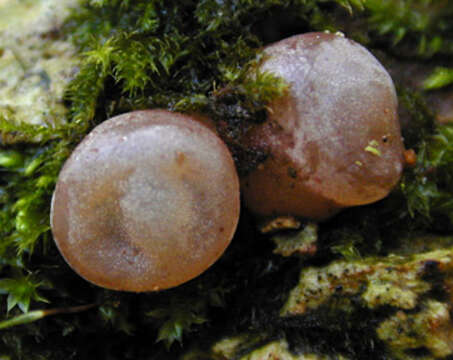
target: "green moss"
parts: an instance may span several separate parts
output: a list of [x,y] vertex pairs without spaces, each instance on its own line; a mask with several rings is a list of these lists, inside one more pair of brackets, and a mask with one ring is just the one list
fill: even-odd
[[427,90],[431,90],[440,88],[444,87],[453,83],[453,69],[449,68],[442,67],[438,67],[426,80],[424,83],[424,88]]
[[437,54],[449,54],[453,53],[453,47],[451,34],[452,24],[453,10],[447,2],[441,2],[434,0],[373,0],[365,2],[365,7],[367,11],[367,21],[370,26],[381,35],[386,35],[391,44],[395,48],[404,49],[407,54],[416,55],[423,57],[431,57]]
[[451,180],[453,179],[453,142],[453,127],[449,125],[438,126],[434,134],[422,140],[419,146],[417,165],[414,169],[407,171],[401,184],[402,191],[407,198],[408,210],[412,218],[417,213],[421,215],[430,222],[435,217],[445,217],[453,221],[453,209]]

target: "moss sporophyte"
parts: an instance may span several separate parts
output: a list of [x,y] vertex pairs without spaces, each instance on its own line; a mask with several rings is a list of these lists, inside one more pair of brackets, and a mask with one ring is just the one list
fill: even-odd
[[[0,2],[0,307],[0,356],[13,360],[110,359],[341,359],[443,359],[453,355],[451,339],[453,226],[453,134],[450,109],[453,6],[448,1],[300,0],[194,0],[180,1],[4,0]],[[127,126],[121,136],[107,129],[120,118],[132,125],[137,114],[157,114],[178,122],[170,132],[182,142],[165,142],[154,124],[144,134]],[[121,151],[134,152],[141,145],[167,148],[158,159],[158,178],[139,175],[153,165],[133,165],[132,156],[120,157]],[[89,243],[72,259],[60,243],[77,240],[77,222],[84,223],[83,230],[114,241],[97,243],[102,247],[93,252]],[[161,247],[175,246],[175,251],[166,251],[169,261],[160,261],[141,245],[148,233],[166,234],[171,241],[155,238]],[[208,149],[199,155],[166,147],[190,141]],[[125,140],[116,144],[105,141],[95,152],[82,152],[92,140],[102,136]],[[92,171],[76,171],[77,159],[89,158]],[[95,162],[103,156],[124,167],[122,175],[109,168],[107,161]],[[242,190],[241,218],[237,225],[238,197],[236,170]],[[121,264],[145,274],[144,281],[127,275]],[[152,195],[162,211],[156,210],[141,191],[143,184]],[[78,271],[87,281],[70,269],[81,259],[93,261]],[[405,152],[397,134],[396,111],[402,123]],[[62,256],[53,242],[50,219],[52,195],[56,189],[51,221]],[[72,196],[72,213],[56,200]],[[137,152],[140,159],[153,158],[151,149]],[[109,247],[115,251],[108,266],[103,256]],[[151,259],[164,276],[152,277]],[[205,130],[192,133],[186,119]],[[70,177],[80,187],[66,193]],[[202,253],[207,256],[188,265],[185,261]],[[338,122],[319,120],[329,115],[339,116]],[[267,209],[253,203],[271,199]],[[288,207],[304,200],[303,210]],[[96,215],[84,217],[80,210],[88,209]],[[140,293],[114,291],[91,284],[103,286]],[[391,75],[399,102],[397,109],[393,85],[386,71]],[[366,89],[354,86],[366,78]],[[271,187],[273,174],[280,186]],[[246,189],[246,180],[258,179]],[[112,272],[118,281],[106,280]],[[275,203],[285,193],[285,203]],[[307,223],[306,217],[323,221]],[[86,271],[100,274],[91,279]]]

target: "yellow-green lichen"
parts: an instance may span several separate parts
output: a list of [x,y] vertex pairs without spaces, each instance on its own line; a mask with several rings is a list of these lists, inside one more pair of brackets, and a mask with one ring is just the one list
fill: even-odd
[[453,247],[405,257],[401,256],[390,256],[386,258],[374,258],[352,261],[339,260],[323,268],[310,267],[302,270],[299,283],[291,292],[288,300],[282,310],[282,315],[288,316],[302,314],[311,309],[315,309],[328,302],[334,295],[339,293],[343,296],[350,296],[359,295],[364,307],[372,309],[384,305],[389,305],[404,309],[411,309],[416,306],[418,297],[431,289],[431,284],[423,279],[427,263],[434,262],[438,264],[439,270],[447,273],[453,269]]
[[[215,359],[230,360],[234,359],[243,360],[329,360],[333,359],[340,360],[344,360],[348,359],[340,355],[333,357],[326,355],[312,353],[309,351],[296,354],[291,351],[287,341],[283,339],[265,342],[262,344],[257,341],[260,337],[250,338],[250,335],[245,334],[237,336],[224,338],[213,345],[210,352],[195,352],[199,357],[191,358],[195,353],[191,353],[186,355],[182,360],[197,359]],[[253,342],[258,342],[255,346],[250,346]],[[250,348],[244,351],[248,347]]]
[[305,354],[295,355],[291,353],[288,349],[288,345],[286,341],[282,340],[272,342],[261,347],[244,356],[240,357],[240,360],[329,360],[330,357],[312,354]]
[[443,358],[453,354],[453,324],[447,304],[432,300],[428,300],[421,305],[421,311],[415,313],[408,313],[403,311],[399,311],[394,315],[380,324],[377,330],[378,337],[386,342],[393,351],[394,356],[399,359],[413,359],[407,351],[421,348],[425,348],[429,350],[434,358]]
[[308,223],[303,229],[291,234],[277,234],[272,237],[272,241],[277,245],[273,253],[285,256],[290,256],[295,254],[302,255],[312,255],[316,252],[317,248],[316,243],[318,238],[317,234],[318,228],[317,224],[313,223]]

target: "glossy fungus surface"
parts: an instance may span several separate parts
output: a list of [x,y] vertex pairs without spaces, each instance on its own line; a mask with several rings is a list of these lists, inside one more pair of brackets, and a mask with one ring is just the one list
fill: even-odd
[[51,223],[54,238],[61,253],[72,268],[88,281],[106,288],[129,291],[153,291],[172,287],[188,281],[204,271],[219,258],[232,239],[239,218],[239,183],[232,157],[223,142],[209,129],[189,116],[160,110],[130,112],[106,121],[94,129],[79,145],[65,164],[60,174],[52,202]]
[[397,98],[392,80],[386,71],[373,55],[360,45],[339,35],[320,33],[309,33],[288,38],[269,46],[264,50],[267,56],[260,69],[271,72],[285,80],[289,85],[288,94],[271,104],[267,121],[252,130],[247,140],[252,147],[265,149],[268,155],[267,159],[255,170],[242,179],[242,188],[246,204],[254,213],[262,216],[291,215],[323,220],[345,207],[372,203],[386,196],[399,181],[403,166],[403,146],[397,114]]

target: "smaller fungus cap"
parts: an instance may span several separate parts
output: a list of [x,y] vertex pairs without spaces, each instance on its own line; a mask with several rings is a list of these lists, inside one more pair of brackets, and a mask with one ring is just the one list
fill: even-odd
[[226,146],[213,132],[190,116],[159,110],[131,112],[109,119],[94,129],[78,146],[63,167],[52,199],[51,220],[52,231],[57,245],[64,258],[75,271],[91,283],[110,289],[132,291],[153,291],[177,286],[199,275],[218,259],[231,241],[237,225],[240,207],[239,194],[239,184],[233,160]]

